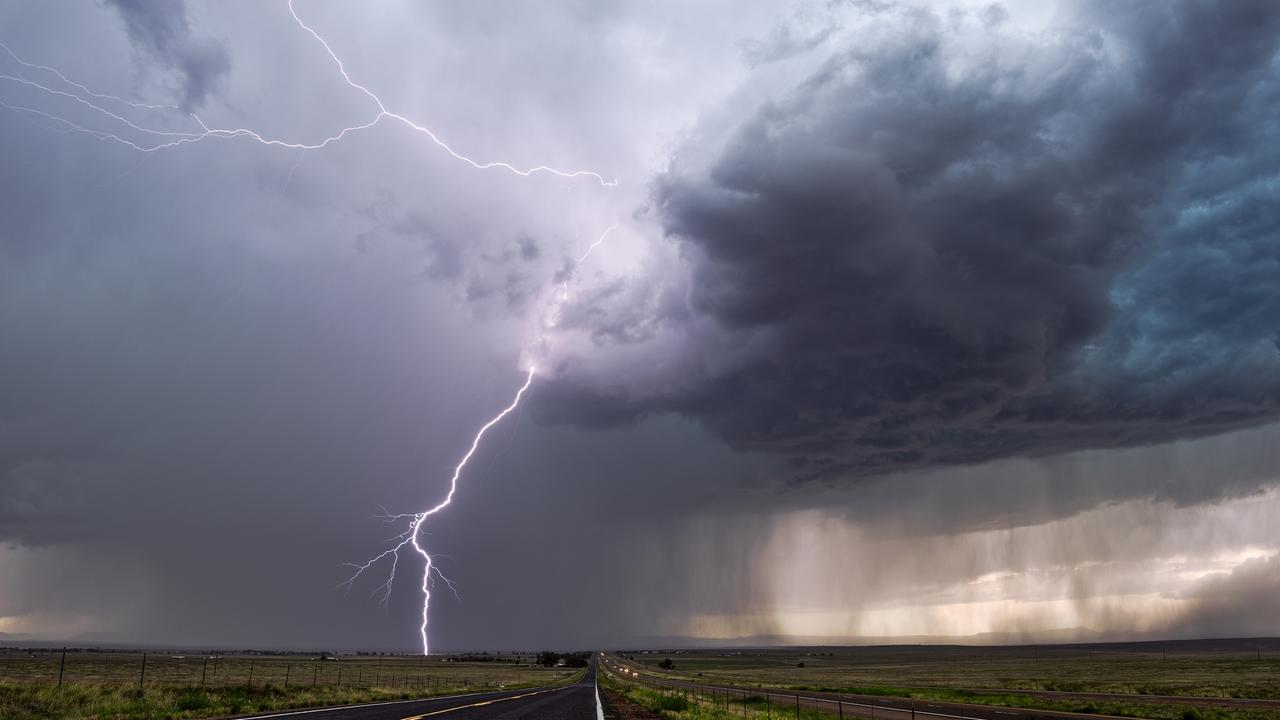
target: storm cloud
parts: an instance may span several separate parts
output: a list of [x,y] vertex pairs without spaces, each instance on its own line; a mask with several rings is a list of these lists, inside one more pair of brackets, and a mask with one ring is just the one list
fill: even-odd
[[568,359],[549,417],[597,422],[672,410],[700,418],[736,447],[764,450],[793,459],[796,477],[844,477],[1096,448],[1149,444],[1257,425],[1280,415],[1280,356],[1275,347],[1280,218],[1276,205],[1280,84],[1276,79],[1280,8],[1270,2],[1189,2],[1086,5],[1055,31],[1033,34],[1006,29],[999,7],[968,15],[909,8],[864,6],[861,31],[848,40],[814,40],[823,58],[796,87],[726,121],[719,117],[699,129],[652,184],[654,210],[688,266],[684,298],[642,306],[660,316],[615,314],[594,325],[598,344],[631,343],[645,355],[647,334],[612,330],[659,324],[685,344],[674,374],[638,384],[582,372]]
[[216,89],[228,73],[230,62],[228,53],[222,45],[212,40],[194,36],[189,26],[186,5],[182,0],[107,0],[119,12],[129,36],[137,46],[180,75],[180,95],[182,108],[189,110],[199,108],[204,102],[208,94]]
[[[146,153],[95,132],[112,132],[150,147],[158,138],[35,84],[84,93],[41,66],[56,67],[123,119],[164,132],[199,132],[197,121],[308,144],[374,119],[377,106],[345,82],[322,47],[277,3],[0,4],[0,145],[0,633],[88,642],[413,649],[421,616],[414,581],[397,584],[385,610],[371,596],[385,574],[337,591],[349,567],[386,547],[382,510],[411,512],[442,496],[460,451],[537,365],[530,394],[480,445],[448,513],[433,519],[427,540],[460,592],[433,596],[434,647],[623,646],[655,635],[713,637],[762,633],[1043,633],[1086,625],[1107,636],[1275,630],[1274,603],[1240,607],[1275,587],[1280,470],[1277,411],[1277,11],[1264,3],[1060,3],[901,2],[697,3],[296,3],[298,14],[328,41],[354,79],[471,158],[599,171],[619,184],[471,168],[406,126],[385,120],[313,151],[218,136]],[[573,262],[614,225],[587,263]]]

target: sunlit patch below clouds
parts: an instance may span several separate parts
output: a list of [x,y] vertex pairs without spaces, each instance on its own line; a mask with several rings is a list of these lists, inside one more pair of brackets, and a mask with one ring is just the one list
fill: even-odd
[[[881,538],[865,527],[818,511],[796,512],[776,522],[760,554],[760,571],[766,574],[769,597],[750,610],[734,614],[698,614],[686,620],[682,634],[719,638],[771,635],[840,639],[912,637],[967,637],[991,634],[1001,639],[1079,639],[1198,634],[1197,621],[1220,583],[1274,584],[1280,545],[1273,532],[1280,522],[1280,491],[1274,486],[1262,494],[1205,505],[1179,508],[1164,502],[1134,501],[1109,505],[1057,521],[1019,528],[977,531],[948,536]],[[1250,617],[1274,615],[1275,607],[1241,607],[1240,632],[1258,627]]]

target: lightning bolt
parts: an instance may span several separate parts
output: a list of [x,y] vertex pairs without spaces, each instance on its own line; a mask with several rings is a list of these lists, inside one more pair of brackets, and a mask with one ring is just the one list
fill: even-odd
[[613,224],[606,229],[597,240],[590,244],[582,255],[576,259],[561,285],[560,299],[562,303],[567,300],[568,296],[569,283],[577,269],[591,254],[593,251],[605,241],[610,233],[617,229],[617,224]]
[[81,133],[101,140],[115,142],[139,152],[153,152],[217,138],[248,138],[263,145],[298,150],[322,149],[353,134],[372,128],[386,120],[393,121],[424,136],[450,156],[478,170],[500,169],[521,176],[544,173],[566,178],[590,177],[604,187],[614,187],[618,182],[588,170],[563,170],[547,165],[521,168],[504,161],[481,161],[458,151],[428,127],[388,108],[382,99],[366,86],[354,80],[343,62],[327,41],[297,14],[293,0],[287,0],[288,11],[297,26],[319,43],[336,67],[346,84],[372,102],[376,112],[365,122],[340,128],[319,140],[308,142],[267,137],[249,128],[212,128],[193,112],[185,114],[200,130],[178,131],[161,129],[137,123],[103,106],[105,102],[121,104],[140,110],[181,111],[176,106],[135,102],[91,90],[83,84],[73,81],[55,68],[26,61],[1,42],[0,47],[10,58],[24,69],[52,74],[71,90],[59,89],[27,77],[19,70],[16,74],[0,73],[0,80],[72,102],[150,139],[128,138],[116,131],[91,128],[41,109],[0,101],[0,107],[45,119],[69,131]]
[[[0,73],[0,81],[75,104],[109,126],[92,127],[46,110],[0,100],[0,107],[50,122],[61,131],[79,133],[146,154],[216,139],[246,138],[264,146],[303,151],[286,178],[286,189],[307,151],[320,150],[351,135],[374,127],[386,121],[398,123],[428,140],[451,157],[477,170],[497,169],[525,177],[544,173],[564,178],[591,178],[604,187],[614,187],[618,182],[588,170],[563,170],[546,165],[522,168],[504,161],[481,161],[458,151],[430,128],[388,108],[385,102],[370,88],[356,81],[327,40],[297,14],[294,0],[287,0],[287,9],[295,24],[321,46],[347,85],[372,102],[374,113],[362,122],[336,129],[319,140],[306,141],[265,136],[254,129],[210,127],[203,119],[172,104],[143,103],[93,90],[52,67],[27,61],[1,42],[0,48],[19,69]],[[415,513],[383,514],[380,518],[389,523],[409,521],[407,528],[390,539],[391,546],[363,563],[346,563],[354,571],[339,587],[349,588],[366,572],[383,562],[390,561],[388,577],[374,592],[387,605],[397,573],[401,552],[410,548],[423,558],[421,638],[424,655],[429,652],[428,623],[433,577],[439,577],[456,593],[456,589],[420,541],[425,520],[451,505],[463,472],[479,448],[486,433],[516,409],[533,382],[537,368],[530,363],[523,382],[508,405],[478,429],[466,453],[454,468],[444,500],[424,511]],[[607,228],[572,264],[561,283],[558,301],[549,309],[553,316],[568,298],[569,284],[578,268],[617,226]],[[174,130],[127,118],[124,114],[133,111],[182,117],[197,129]],[[55,77],[62,86],[37,78],[37,74]]]
[[531,366],[528,370],[524,381],[509,404],[477,430],[467,451],[454,468],[445,497],[436,505],[422,512],[416,513],[384,514],[382,518],[389,521],[411,519],[408,529],[391,539],[395,544],[367,561],[359,564],[347,563],[356,570],[341,586],[350,587],[364,572],[380,562],[390,558],[391,566],[388,580],[376,590],[383,592],[383,604],[387,602],[396,574],[400,552],[409,546],[423,558],[424,568],[422,585],[423,601],[420,632],[424,655],[429,654],[428,627],[432,572],[442,578],[457,594],[452,582],[439,571],[432,557],[419,541],[422,526],[427,518],[440,512],[451,504],[463,471],[478,449],[486,433],[516,409],[533,382],[537,367]]
[[[537,369],[535,364],[531,364],[524,380],[511,402],[477,431],[468,449],[454,469],[445,499],[424,512],[391,514],[385,511],[381,518],[389,522],[410,520],[408,529],[392,538],[393,545],[363,563],[347,563],[354,571],[339,587],[349,588],[368,570],[385,560],[391,560],[388,579],[373,592],[382,594],[381,601],[384,605],[388,602],[398,567],[400,552],[409,546],[423,558],[424,570],[421,588],[423,599],[420,633],[424,655],[429,654],[428,623],[433,571],[457,594],[453,583],[439,571],[432,557],[419,541],[422,527],[427,518],[441,511],[451,504],[463,471],[478,449],[485,434],[516,409],[533,382]],[[572,264],[561,284],[558,301],[553,303],[552,313],[556,313],[568,297],[568,286],[578,268],[607,238],[617,227],[616,223],[606,229]],[[539,341],[545,341],[545,331]]]

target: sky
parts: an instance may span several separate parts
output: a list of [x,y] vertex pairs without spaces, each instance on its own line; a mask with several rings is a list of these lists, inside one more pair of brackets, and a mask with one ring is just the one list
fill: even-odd
[[437,580],[429,614],[435,649],[597,647],[672,642],[1121,639],[1280,635],[1280,95],[1280,6],[1268,0],[1109,2],[843,1],[500,4],[496,2],[195,2],[61,0],[0,6],[0,634],[0,639],[266,647],[416,649],[422,562],[405,554],[389,594],[385,561],[345,586],[355,564],[377,556],[404,527],[381,516],[418,512],[439,502],[474,435],[535,371],[522,404],[484,437],[448,509],[424,522],[422,538],[456,593]]

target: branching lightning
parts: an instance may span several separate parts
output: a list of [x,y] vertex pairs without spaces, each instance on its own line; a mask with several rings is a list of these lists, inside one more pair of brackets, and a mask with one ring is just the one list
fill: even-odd
[[[381,602],[387,603],[394,583],[401,551],[409,546],[424,559],[424,568],[422,586],[423,602],[420,632],[424,655],[429,653],[428,618],[433,573],[447,584],[456,596],[458,592],[452,581],[439,570],[432,557],[419,541],[422,526],[426,519],[450,505],[457,490],[459,480],[464,469],[478,449],[485,434],[516,409],[532,384],[537,370],[536,365],[531,364],[526,373],[524,384],[520,386],[511,402],[477,431],[467,451],[454,469],[445,498],[434,507],[419,513],[390,513],[384,510],[380,518],[388,522],[409,521],[408,529],[390,539],[391,546],[363,563],[348,563],[354,572],[339,586],[349,588],[367,571],[384,561],[390,560],[388,579],[374,590],[375,595],[381,592]],[[568,286],[578,268],[607,238],[617,227],[616,223],[606,229],[571,265],[561,285],[559,294],[552,304],[552,314],[562,306],[568,295]]]
[[124,145],[139,152],[152,152],[204,141],[213,138],[249,138],[263,145],[300,150],[321,149],[354,133],[372,128],[385,120],[391,120],[427,137],[435,145],[454,158],[479,170],[500,169],[522,176],[545,173],[567,178],[589,177],[606,187],[616,186],[616,180],[607,179],[594,171],[580,170],[568,171],[545,165],[521,168],[504,161],[480,161],[456,150],[428,127],[389,109],[381,98],[366,86],[352,79],[345,65],[326,40],[314,29],[303,21],[294,9],[294,0],[286,0],[289,13],[298,26],[318,42],[335,65],[346,84],[373,102],[376,113],[367,121],[338,129],[318,141],[306,142],[267,137],[250,128],[212,128],[193,112],[186,116],[200,129],[187,131],[164,130],[136,123],[103,106],[100,100],[123,104],[135,109],[179,111],[176,106],[134,102],[112,95],[95,92],[82,84],[71,80],[55,68],[26,61],[2,43],[0,49],[23,68],[52,74],[71,90],[58,89],[24,76],[20,70],[16,74],[0,73],[0,80],[72,101],[109,120],[148,137],[150,141],[128,138],[115,131],[94,129],[40,109],[0,101],[2,107],[48,120],[66,129]]
[[383,603],[387,601],[395,578],[400,552],[410,545],[423,559],[425,564],[422,584],[423,602],[420,632],[424,655],[429,653],[428,618],[431,590],[431,580],[433,571],[440,577],[456,592],[452,582],[437,569],[432,557],[419,541],[422,525],[427,518],[441,511],[450,505],[456,492],[462,472],[478,449],[485,434],[517,408],[524,395],[531,385],[537,368],[532,366],[528,370],[523,384],[517,391],[511,403],[482,426],[475,435],[469,448],[454,469],[445,498],[436,505],[422,512],[409,514],[384,514],[382,518],[389,521],[410,520],[408,529],[393,538],[394,545],[364,563],[358,564],[348,564],[356,570],[342,585],[349,587],[367,570],[382,561],[390,558],[391,565],[388,579],[377,589],[383,591]]
[[[211,127],[197,115],[172,104],[143,103],[92,90],[53,67],[27,61],[0,42],[10,62],[0,63],[0,81],[80,106],[103,125],[95,128],[47,110],[0,100],[0,107],[51,123],[50,130],[79,133],[144,153],[151,153],[215,139],[246,138],[268,147],[305,151],[322,149],[349,136],[390,120],[424,136],[451,157],[478,170],[498,169],[524,177],[542,173],[567,178],[589,178],[608,188],[618,182],[588,170],[563,170],[546,165],[522,168],[505,161],[483,161],[459,152],[428,127],[390,109],[376,93],[352,78],[346,66],[324,37],[299,16],[292,0],[286,2],[292,21],[321,46],[348,86],[370,100],[375,112],[363,122],[338,128],[319,140],[304,141],[265,136],[254,129]],[[433,577],[439,577],[456,595],[456,587],[440,570],[421,542],[424,521],[451,505],[462,474],[490,429],[516,410],[534,380],[537,369],[532,363],[510,403],[477,430],[466,453],[454,468],[444,500],[422,512],[393,514],[385,511],[380,518],[389,523],[409,523],[403,531],[391,537],[389,547],[363,563],[347,563],[354,571],[339,587],[349,587],[372,567],[389,561],[388,579],[374,590],[384,604],[388,603],[402,551],[409,547],[423,558],[421,637],[423,654],[429,653],[428,617]],[[569,296],[569,284],[577,269],[617,226],[607,228],[571,265],[559,287],[558,298],[554,298],[549,317],[553,317]],[[171,121],[177,117],[188,123],[188,130],[175,130],[124,117],[128,113],[163,114]],[[286,187],[304,156],[300,155],[286,179]]]

